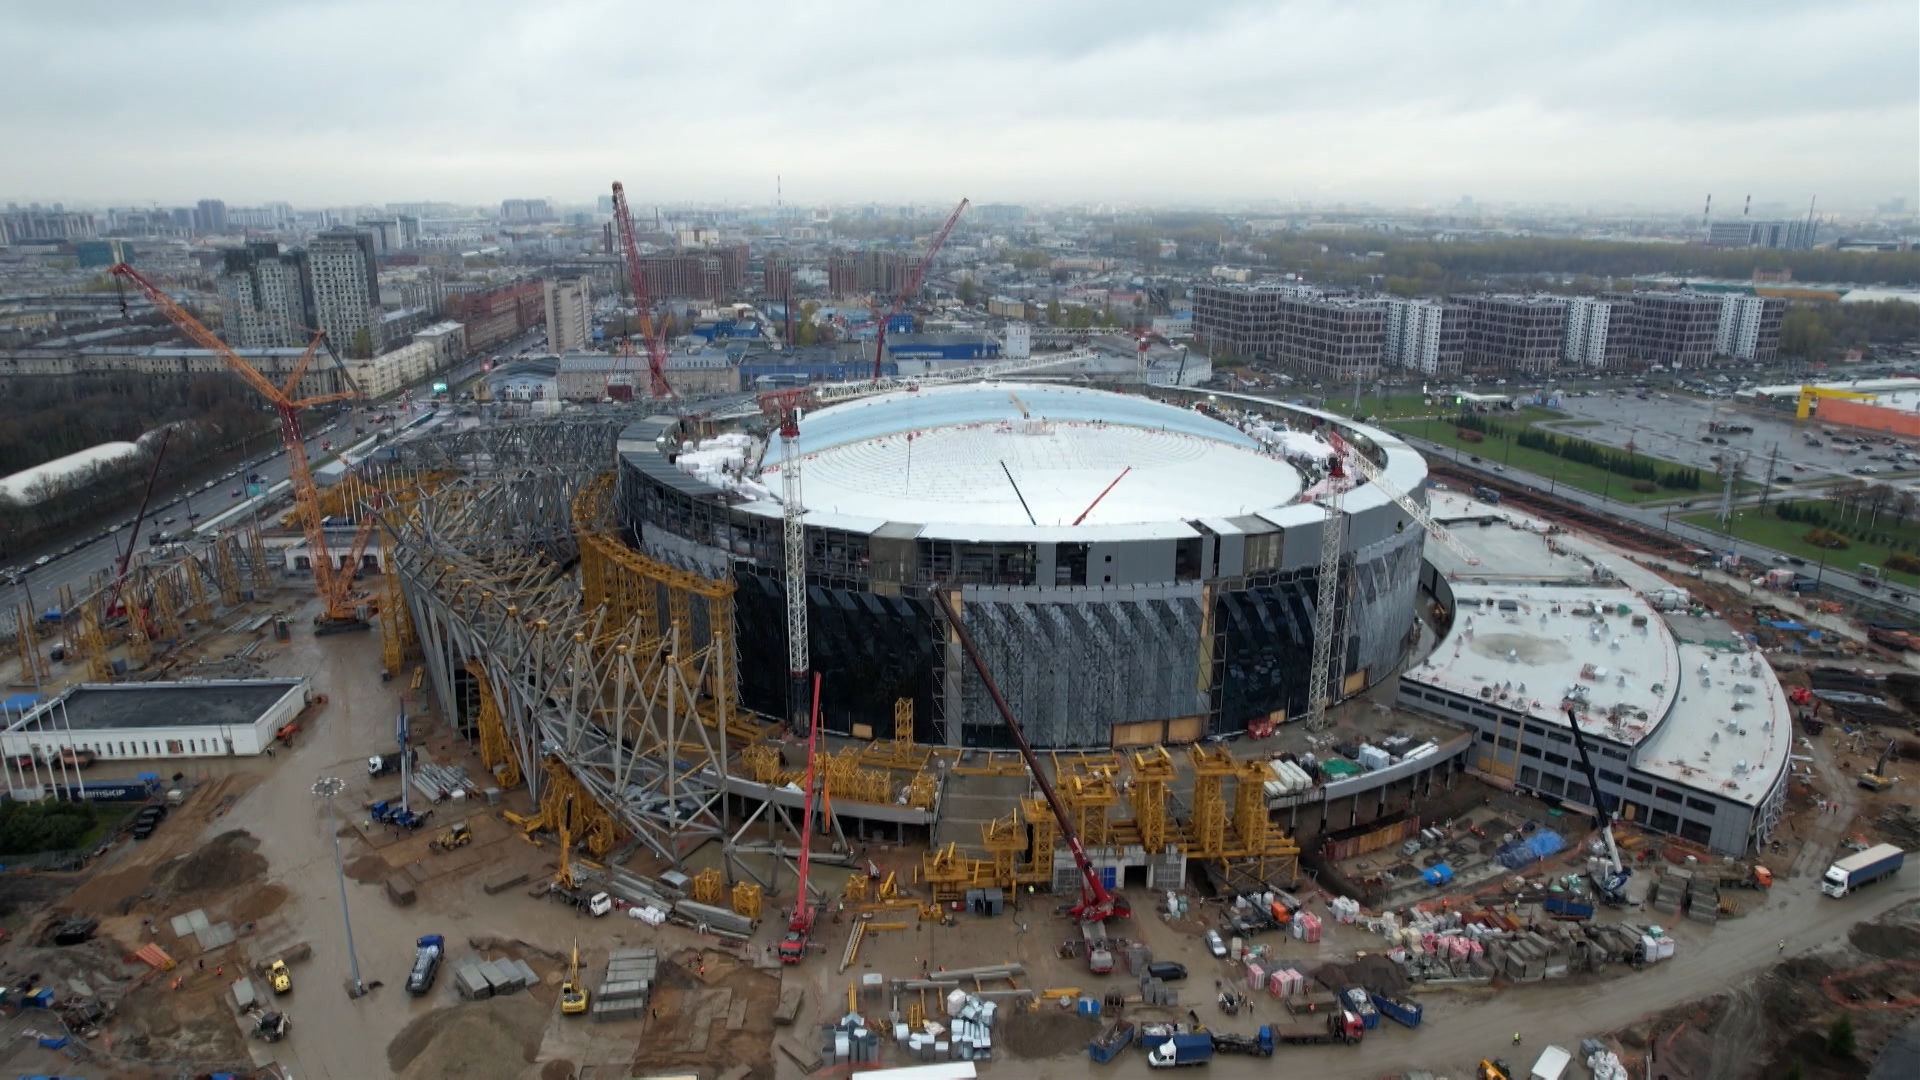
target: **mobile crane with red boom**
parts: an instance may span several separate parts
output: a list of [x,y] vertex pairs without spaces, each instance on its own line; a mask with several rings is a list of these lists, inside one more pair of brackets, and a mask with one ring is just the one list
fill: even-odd
[[813,678],[811,716],[809,725],[806,781],[800,851],[798,859],[798,883],[795,902],[787,933],[777,948],[782,964],[797,964],[805,959],[818,911],[809,894],[809,878],[813,807],[815,791],[815,769],[818,729],[821,679],[817,672]]
[[880,316],[876,324],[876,343],[872,376],[876,381],[882,377],[882,362],[885,351],[887,323],[900,312],[907,302],[918,294],[931,263],[953,230],[970,201],[964,197],[933,236],[927,249],[886,313]]
[[942,592],[941,603],[968,658],[980,676],[984,685],[1013,738],[1028,768],[1054,815],[1061,835],[1066,841],[1084,880],[1081,900],[1069,913],[1079,923],[1094,923],[1131,916],[1130,907],[1124,897],[1107,889],[1088,858],[1064,804],[1042,769],[1030,744],[987,666],[963,620],[951,594]]

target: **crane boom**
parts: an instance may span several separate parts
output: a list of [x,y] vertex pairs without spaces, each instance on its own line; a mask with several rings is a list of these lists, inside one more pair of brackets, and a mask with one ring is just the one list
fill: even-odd
[[111,618],[120,602],[120,594],[134,554],[138,538],[173,430],[173,426],[167,426],[163,431],[154,456],[154,461],[136,514],[132,521],[126,548],[119,561],[103,617]]
[[1604,874],[1595,876],[1595,883],[1604,896],[1614,900],[1624,899],[1623,892],[1629,873],[1620,857],[1613,833],[1611,816],[1583,735],[1576,708],[1572,705],[1567,705],[1565,712],[1582,768],[1587,780],[1595,809],[1596,821],[1600,828],[1607,854],[1608,865]]
[[[271,404],[280,421],[282,443],[288,457],[289,475],[323,611],[315,620],[324,630],[365,629],[367,624],[356,616],[346,600],[353,573],[340,574],[334,566],[326,540],[317,486],[314,482],[299,419],[301,410],[315,405],[359,396],[355,390],[296,399],[291,395],[306,367],[304,362],[295,369],[295,379],[283,389],[272,382],[152,282],[124,262],[113,266],[110,273],[133,284],[183,335],[219,357],[224,364]],[[303,360],[309,360],[322,341],[316,338]]]
[[1073,917],[1080,922],[1096,922],[1131,914],[1124,898],[1107,890],[1087,856],[1067,809],[1047,777],[1022,729],[994,679],[964,622],[950,591],[941,591],[941,604],[961,644],[1013,738],[1028,768],[1054,815],[1060,834],[1066,841],[1085,882],[1083,901],[1073,909]]
[[1479,566],[1480,560],[1475,553],[1432,517],[1430,513],[1409,495],[1390,481],[1374,463],[1350,444],[1341,439],[1339,444],[1353,451],[1345,455],[1366,480],[1391,499],[1407,513],[1432,537],[1438,540],[1454,554],[1470,565]]
[[615,221],[626,265],[630,288],[636,307],[642,335],[647,349],[651,393],[654,398],[663,399],[675,396],[666,376],[666,347],[651,319],[650,302],[629,207],[622,182],[614,181],[611,187]]
[[820,692],[820,675],[813,676],[811,712],[808,733],[808,751],[800,851],[797,866],[798,880],[795,904],[787,933],[778,947],[782,963],[795,964],[804,959],[817,913],[817,909],[809,893],[810,857],[816,774],[816,755],[819,739],[818,725]]
[[926,273],[931,263],[953,230],[970,201],[964,197],[933,237],[925,253],[910,275],[906,284],[895,298],[887,313],[879,321],[876,328],[876,346],[872,376],[876,380],[882,377],[882,359],[884,354],[887,322],[902,309],[906,302],[919,292]]
[[1328,435],[1334,449],[1322,499],[1324,510],[1314,618],[1314,628],[1308,688],[1309,698],[1308,730],[1322,730],[1330,724],[1329,711],[1333,696],[1331,684],[1335,639],[1339,631],[1337,615],[1339,567],[1346,519],[1343,506],[1345,492],[1352,483],[1344,465],[1344,444],[1329,425]]

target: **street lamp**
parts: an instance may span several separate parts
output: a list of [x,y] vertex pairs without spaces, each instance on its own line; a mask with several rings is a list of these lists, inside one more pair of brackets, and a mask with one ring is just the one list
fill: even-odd
[[333,853],[345,927],[350,969],[349,998],[357,998],[365,995],[367,991],[359,972],[353,938],[333,798],[345,788],[344,781],[336,777],[322,777],[313,784],[312,793],[326,802],[329,816],[329,831],[332,838]]

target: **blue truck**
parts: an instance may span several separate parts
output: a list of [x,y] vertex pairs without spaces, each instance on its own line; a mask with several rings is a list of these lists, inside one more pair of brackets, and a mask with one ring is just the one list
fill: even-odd
[[1417,1003],[1395,998],[1377,992],[1370,995],[1374,1004],[1381,1014],[1409,1028],[1419,1028],[1423,1015],[1423,1007]]
[[1097,1063],[1107,1063],[1112,1061],[1131,1045],[1134,1039],[1135,1025],[1128,1021],[1120,1020],[1112,1024],[1088,1044],[1088,1051],[1090,1059]]
[[1167,1036],[1150,1044],[1146,1061],[1150,1068],[1173,1068],[1203,1065],[1212,1059],[1214,1052],[1214,1036],[1205,1032],[1190,1032]]
[[1895,874],[1904,863],[1904,851],[1898,847],[1890,844],[1879,844],[1837,861],[1826,870],[1821,882],[1821,891],[1829,897],[1840,898],[1861,887]]

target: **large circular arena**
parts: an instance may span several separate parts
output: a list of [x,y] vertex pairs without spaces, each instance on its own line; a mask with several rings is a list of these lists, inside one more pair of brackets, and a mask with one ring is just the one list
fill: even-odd
[[[890,731],[898,700],[912,702],[917,740],[944,745],[1006,747],[1009,737],[958,645],[938,597],[950,593],[1032,740],[1041,747],[1100,747],[1188,741],[1302,715],[1306,709],[1324,510],[1317,502],[1331,452],[1319,429],[1334,422],[1396,488],[1419,493],[1426,471],[1418,455],[1389,434],[1273,402],[1220,394],[1181,404],[1063,385],[977,383],[896,391],[803,412],[795,446],[758,421],[716,431],[666,416],[633,424],[622,434],[617,511],[628,542],[649,558],[707,578],[732,580],[741,703],[772,716],[785,712],[787,669],[781,471],[788,455],[798,453],[806,524],[810,665],[823,676],[822,721],[829,730],[868,738]],[[1388,675],[1403,654],[1421,572],[1422,533],[1403,509],[1373,484],[1345,495],[1337,679],[1350,692]]]

